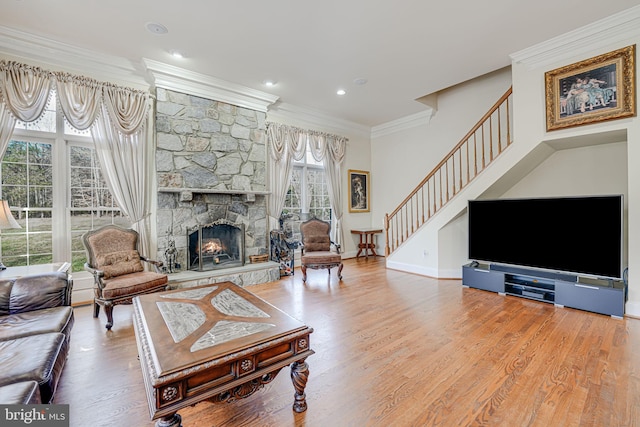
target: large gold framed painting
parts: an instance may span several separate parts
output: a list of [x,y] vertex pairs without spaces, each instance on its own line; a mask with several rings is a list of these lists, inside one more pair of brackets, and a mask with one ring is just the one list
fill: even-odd
[[546,109],[546,127],[548,131],[634,116],[636,115],[635,62],[635,45],[627,47],[553,70],[545,73]]

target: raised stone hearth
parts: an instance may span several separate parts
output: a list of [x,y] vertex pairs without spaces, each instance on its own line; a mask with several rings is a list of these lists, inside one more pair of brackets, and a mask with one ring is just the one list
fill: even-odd
[[221,270],[214,270],[198,272],[196,271],[182,271],[169,275],[169,285],[172,289],[192,287],[206,284],[219,283],[225,281],[230,281],[242,287],[279,280],[280,276],[279,264],[270,261],[256,264],[248,264],[242,267],[234,267]]

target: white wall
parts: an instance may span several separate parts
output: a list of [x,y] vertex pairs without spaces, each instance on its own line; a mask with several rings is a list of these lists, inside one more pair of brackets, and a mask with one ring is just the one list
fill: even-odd
[[[429,122],[407,129],[377,137],[373,135],[371,143],[372,173],[373,226],[383,226],[385,214],[391,213],[420,182],[468,132],[511,86],[511,68],[505,68],[451,88],[439,92],[437,98],[437,110]],[[460,252],[459,244],[467,239],[459,234],[460,224],[454,223],[451,230],[442,230],[442,240],[446,242],[444,248],[438,245],[440,229],[445,223],[434,229],[415,235],[405,244],[403,249],[393,254],[393,261],[407,271],[438,277],[459,277],[461,257],[452,261],[451,257]],[[450,255],[440,259],[441,254]]]
[[437,94],[437,110],[429,122],[413,128],[377,137],[372,135],[371,150],[372,180],[376,182],[372,188],[372,199],[378,200],[373,209],[374,226],[382,226],[385,214],[393,211],[398,205],[465,135],[506,91],[511,85],[511,68],[505,68],[451,88],[442,91]]
[[501,196],[505,198],[592,195],[617,194],[627,195],[627,141],[619,142],[557,151],[530,173]]

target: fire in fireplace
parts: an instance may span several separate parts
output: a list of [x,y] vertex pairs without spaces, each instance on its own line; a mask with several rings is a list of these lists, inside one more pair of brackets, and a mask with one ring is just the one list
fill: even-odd
[[188,233],[189,251],[189,269],[194,270],[201,271],[226,268],[244,265],[244,224],[234,224],[226,220],[221,219],[213,223],[202,226]]

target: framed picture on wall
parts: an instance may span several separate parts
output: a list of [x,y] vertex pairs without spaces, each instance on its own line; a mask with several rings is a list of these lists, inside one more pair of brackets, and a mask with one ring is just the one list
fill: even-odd
[[547,131],[629,117],[636,115],[635,64],[635,45],[627,47],[553,70],[545,73],[546,111],[546,125]]
[[370,175],[368,171],[354,170],[348,170],[349,190],[349,212],[355,213],[362,212],[370,212]]

